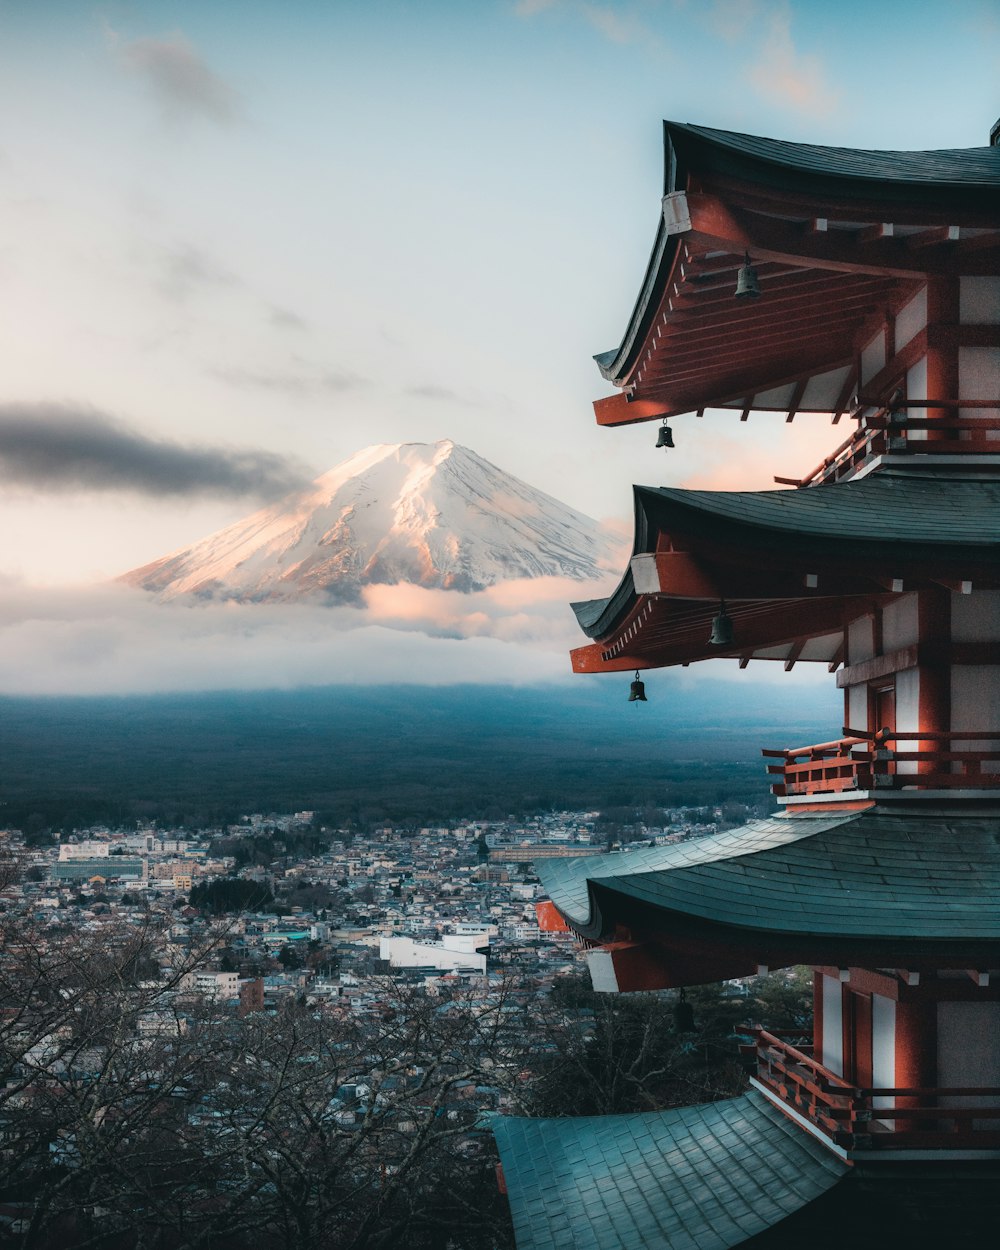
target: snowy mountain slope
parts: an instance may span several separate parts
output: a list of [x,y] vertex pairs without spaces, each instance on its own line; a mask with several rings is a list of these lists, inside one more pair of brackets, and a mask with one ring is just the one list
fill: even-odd
[[361,585],[403,583],[473,592],[507,579],[555,575],[586,581],[601,576],[616,559],[615,546],[595,521],[500,470],[471,451],[447,440],[432,444],[377,445],[362,450],[303,489],[190,546],[123,575],[119,580],[169,599],[190,595],[250,602],[276,602],[318,597],[347,602],[358,597]]

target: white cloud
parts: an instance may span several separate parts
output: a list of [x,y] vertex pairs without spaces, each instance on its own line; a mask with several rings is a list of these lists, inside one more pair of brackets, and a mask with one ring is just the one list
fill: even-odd
[[748,71],[749,81],[758,94],[773,103],[815,116],[826,116],[835,110],[841,94],[829,81],[823,61],[818,55],[802,53],[796,46],[791,31],[791,14],[786,5],[780,5],[768,15],[766,33],[752,66]]
[[568,649],[582,642],[566,600],[580,596],[581,585],[555,578],[507,585],[474,595],[409,587],[376,587],[366,592],[367,610],[306,605],[162,604],[135,590],[117,585],[40,589],[9,578],[0,597],[0,694],[107,694],[218,689],[257,689],[338,684],[416,683],[429,685],[484,681],[519,684],[569,677]]

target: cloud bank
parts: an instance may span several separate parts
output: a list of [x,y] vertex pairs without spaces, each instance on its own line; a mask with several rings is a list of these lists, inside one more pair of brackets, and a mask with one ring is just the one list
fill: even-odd
[[185,445],[149,438],[108,415],[89,408],[51,403],[28,404],[0,403],[0,482],[38,491],[125,491],[159,497],[170,496],[221,495],[270,499],[303,485],[310,477],[305,469],[284,457],[264,450]]
[[547,600],[537,612],[511,592],[480,596],[477,605],[456,592],[421,592],[415,587],[377,589],[408,591],[393,608],[385,596],[375,595],[371,611],[309,605],[161,604],[140,592],[119,585],[43,590],[10,580],[0,588],[0,695],[82,695],[283,688],[345,684],[413,683],[431,685],[476,682],[524,684],[570,677],[567,650],[580,639],[565,601]]

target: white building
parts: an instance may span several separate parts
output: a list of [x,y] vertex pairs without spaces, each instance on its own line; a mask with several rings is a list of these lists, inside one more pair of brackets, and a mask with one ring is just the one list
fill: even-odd
[[475,946],[485,944],[473,935],[445,935],[440,942],[422,942],[405,936],[381,936],[379,944],[379,956],[393,967],[430,967],[440,970],[473,970],[486,973],[486,955],[476,953]]

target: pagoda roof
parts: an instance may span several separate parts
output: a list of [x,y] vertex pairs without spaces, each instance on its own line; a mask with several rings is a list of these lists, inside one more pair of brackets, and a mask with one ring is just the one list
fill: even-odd
[[643,1114],[547,1119],[493,1117],[491,1123],[500,1153],[518,1250],[633,1250],[660,1245],[671,1250],[727,1250],[776,1225],[835,1186],[851,1170],[838,1157],[797,1126],[761,1094],[753,1090],[741,1097],[713,1103]]
[[891,542],[896,551],[901,540],[915,544],[988,546],[1000,543],[1000,481],[958,481],[951,479],[882,473],[855,480],[810,489],[730,492],[641,487],[635,489],[648,516],[662,525],[686,510],[698,513],[698,526],[716,521],[726,526],[750,526],[780,534],[805,535],[839,543],[844,538],[871,543]]
[[1000,942],[1000,843],[997,838],[998,808],[974,813],[952,806],[915,812],[905,804],[882,804],[860,812],[823,815],[778,816],[688,842],[584,860],[539,863],[536,871],[555,905],[578,934],[596,941],[609,936],[618,924],[681,935],[705,925],[728,932],[737,944],[767,936],[779,938],[861,939],[890,945],[895,952],[917,947]]
[[[1000,148],[995,146],[917,151],[859,149],[792,142],[692,124],[664,121],[667,179],[673,166],[675,183],[682,172],[677,166],[697,160],[699,168],[720,172],[740,172],[744,177],[753,171],[754,178],[790,186],[803,175],[809,187],[815,189],[817,177],[837,180],[839,194],[871,197],[873,190],[881,198],[899,186],[909,201],[915,191],[944,195],[956,191],[1000,191]],[[665,192],[676,188],[665,185]]]
[[[800,636],[829,635],[832,647],[840,646],[844,597],[884,594],[898,578],[907,590],[932,581],[972,580],[978,585],[994,584],[1000,571],[1000,482],[886,471],[853,480],[802,489],[743,492],[690,491],[677,488],[634,487],[635,533],[632,558],[616,590],[609,597],[572,604],[583,633],[600,642],[598,658],[586,646],[573,654],[578,670],[658,666],[731,653],[751,656]],[[720,598],[727,600],[736,631],[737,644],[723,652],[708,645],[708,629]],[[807,658],[831,661],[834,653],[815,649]]]
[[[855,335],[905,304],[929,273],[969,273],[996,273],[1000,240],[1000,146],[915,152],[863,150],[795,143],[669,121],[664,123],[665,159],[664,204],[645,276],[620,345],[595,357],[603,377],[627,392],[595,403],[599,424],[621,424],[713,406],[784,411],[843,411],[856,384]],[[758,271],[763,299],[733,301],[736,273],[748,250]]]

